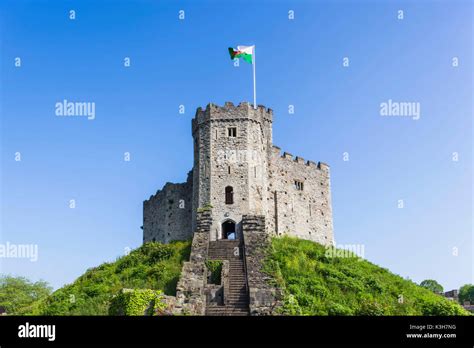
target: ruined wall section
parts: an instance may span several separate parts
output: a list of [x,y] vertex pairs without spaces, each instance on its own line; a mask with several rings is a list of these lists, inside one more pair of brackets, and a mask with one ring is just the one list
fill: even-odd
[[190,223],[192,216],[192,200],[193,176],[191,171],[188,175],[187,183],[166,183],[162,190],[157,191],[157,193],[143,202],[143,212],[144,216],[143,225],[143,242],[156,241],[167,243],[174,240],[182,240],[191,239],[193,232]]
[[[289,235],[304,239],[311,240],[326,245],[333,243],[333,227],[331,201],[329,166],[321,162],[317,163],[310,161],[306,161],[300,157],[294,157],[286,152],[281,155],[279,147],[273,146],[269,169],[269,208],[267,214],[267,232],[276,235]],[[296,181],[302,184],[299,190]]]

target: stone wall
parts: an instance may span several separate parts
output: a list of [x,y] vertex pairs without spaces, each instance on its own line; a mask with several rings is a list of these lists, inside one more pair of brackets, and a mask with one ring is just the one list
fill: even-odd
[[273,281],[272,277],[267,274],[263,271],[264,261],[269,251],[270,243],[270,238],[269,234],[265,232],[265,220],[264,216],[260,216],[244,215],[242,219],[244,251],[244,256],[249,292],[250,315],[276,315],[278,308],[281,304],[280,300],[282,296],[281,290],[277,288]]
[[[306,161],[300,157],[294,157],[288,153],[280,154],[280,148],[273,146],[269,169],[269,207],[267,215],[267,232],[274,235],[289,235],[304,239],[311,240],[326,245],[333,243],[333,229],[330,184],[329,166],[321,162],[317,164],[311,161]],[[295,181],[300,182],[303,187],[297,188]]]
[[[224,305],[228,303],[228,298],[230,282],[229,279],[230,264],[228,260],[222,260],[221,280],[221,284],[211,284],[207,283],[205,286],[206,306],[212,305]],[[209,279],[210,272],[208,272],[208,281]]]
[[192,188],[193,184],[192,177],[192,172],[190,172],[186,183],[168,183],[154,195],[147,200],[143,202],[143,242],[156,241],[167,243],[173,240],[183,240],[190,239],[192,235],[191,221],[192,217]]
[[207,258],[209,242],[209,233],[212,220],[210,211],[197,212],[196,221],[196,231],[194,235],[191,248],[190,261],[184,263],[180,279],[177,285],[176,301],[173,305],[173,314],[200,315],[205,315],[206,299],[205,289],[207,282],[207,270],[205,264]]

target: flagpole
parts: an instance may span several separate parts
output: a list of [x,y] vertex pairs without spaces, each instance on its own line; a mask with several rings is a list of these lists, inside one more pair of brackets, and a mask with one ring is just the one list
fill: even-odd
[[255,46],[254,44],[253,53],[253,83],[254,101],[254,109],[257,109],[256,98],[256,55],[255,50],[256,52]]

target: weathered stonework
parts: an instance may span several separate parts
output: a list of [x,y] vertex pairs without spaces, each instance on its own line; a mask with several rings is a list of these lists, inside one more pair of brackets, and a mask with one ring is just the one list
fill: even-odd
[[177,285],[176,301],[169,299],[168,304],[173,306],[171,310],[173,314],[199,315],[205,315],[206,299],[205,289],[207,281],[207,270],[205,264],[207,256],[209,241],[209,234],[211,219],[209,210],[197,213],[197,226],[194,235],[191,248],[190,261],[184,263],[180,279]]
[[192,219],[192,192],[193,180],[192,171],[188,173],[188,179],[186,183],[176,184],[168,183],[160,190],[143,203],[143,242],[156,241],[167,243],[173,240],[182,240],[191,239],[193,232],[190,222]]
[[251,315],[276,315],[281,302],[282,294],[280,289],[273,283],[273,278],[264,272],[264,261],[270,248],[270,237],[265,231],[265,218],[262,216],[254,216],[244,215],[242,223],[243,231],[244,255],[249,293],[249,306]]
[[[222,108],[211,103],[204,109],[198,108],[195,117],[192,121],[192,133],[194,140],[194,164],[186,182],[181,184],[166,184],[163,189],[144,202],[143,240],[166,242],[191,238],[197,227],[197,209],[207,206],[212,206],[209,240],[213,241],[225,238],[222,225],[226,222],[235,223],[235,231],[238,239],[242,237],[242,215],[265,216],[265,232],[270,235],[290,235],[328,245],[333,243],[333,231],[329,166],[323,163],[317,163],[284,153],[272,143],[272,133],[273,111],[260,105],[256,110],[249,103],[242,103],[236,106],[228,102]],[[226,203],[226,190],[230,186],[232,193],[232,204]]]

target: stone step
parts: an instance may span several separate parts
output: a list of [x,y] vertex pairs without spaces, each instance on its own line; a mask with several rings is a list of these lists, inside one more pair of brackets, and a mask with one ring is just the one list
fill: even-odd
[[234,296],[236,297],[229,296],[226,302],[233,303],[233,304],[238,303],[239,303],[243,304],[248,305],[248,301],[246,297],[247,296]]
[[248,301],[247,301],[244,299],[234,298],[236,299],[228,299],[227,303],[232,304],[232,306],[242,305],[243,306],[248,306]]
[[[250,315],[249,306],[249,298],[246,285],[247,279],[243,259],[243,249],[239,240],[233,241],[225,241],[213,241],[209,243],[208,255],[208,259],[219,260],[225,260],[229,261],[229,286],[228,293],[224,295],[226,302],[226,306],[208,306],[206,309],[206,315],[224,316],[241,315]],[[236,246],[239,248],[239,255],[234,254]]]
[[239,307],[221,306],[217,306],[212,307],[208,307],[206,308],[206,312],[213,312],[217,313],[222,312],[248,312],[248,308],[243,307]]
[[209,316],[249,316],[249,312],[248,311],[230,312],[224,311],[226,312],[206,312],[206,315]]
[[248,312],[249,310],[248,308],[242,307],[233,307],[226,305],[228,306],[209,307],[206,310],[206,312],[222,313],[223,312]]

